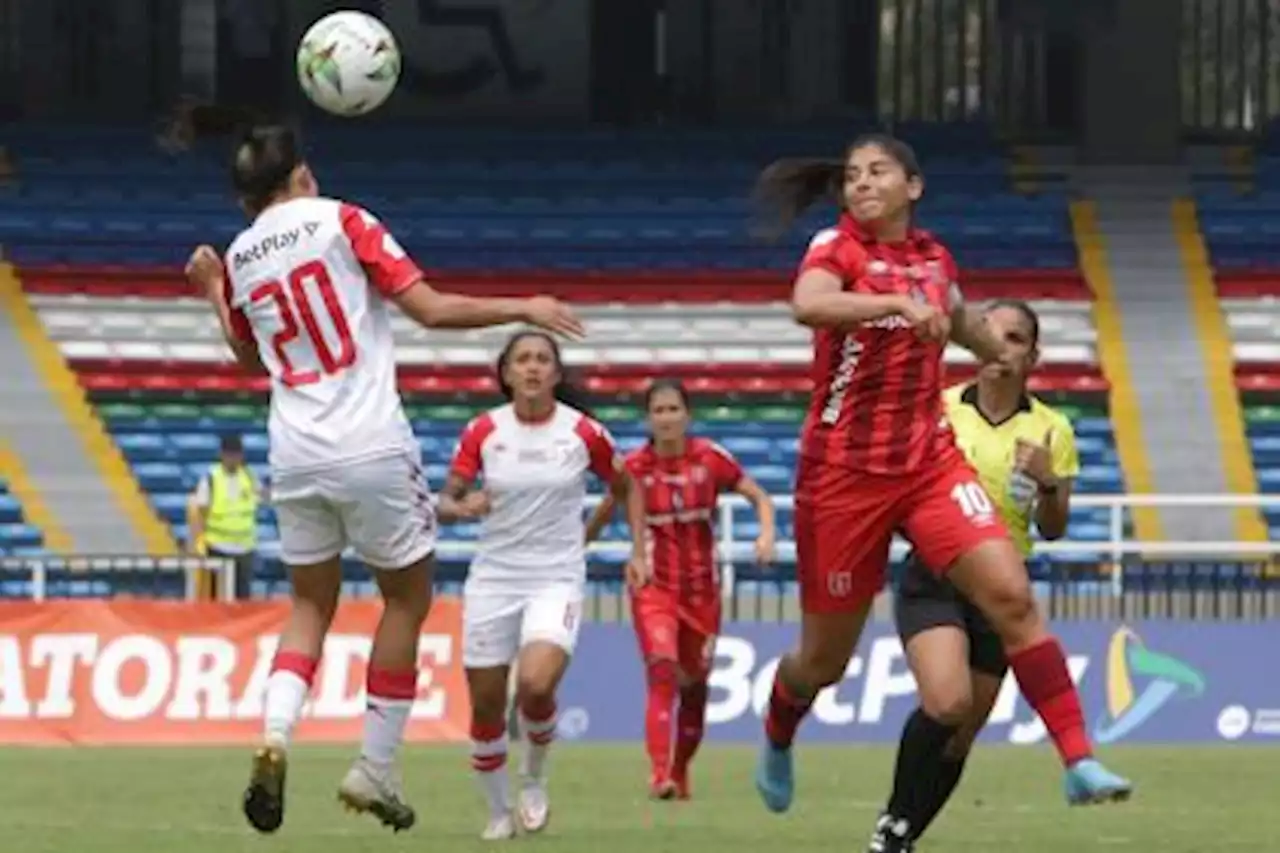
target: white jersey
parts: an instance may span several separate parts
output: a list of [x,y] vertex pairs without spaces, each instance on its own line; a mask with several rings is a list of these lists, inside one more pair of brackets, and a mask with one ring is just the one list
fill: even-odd
[[243,340],[254,340],[272,383],[269,429],[270,463],[274,473],[327,469],[339,464],[390,456],[416,444],[396,387],[394,343],[386,298],[407,289],[423,275],[377,219],[363,209],[327,198],[301,198],[271,206],[231,243],[226,255],[227,295],[235,334]]
[[589,473],[609,483],[624,469],[612,438],[603,426],[570,406],[558,403],[549,419],[536,423],[520,422],[510,404],[474,418],[463,431],[450,472],[470,483],[480,477],[491,501],[491,512],[482,521],[477,550],[468,579],[468,586],[496,581],[506,587],[585,581],[584,508]]

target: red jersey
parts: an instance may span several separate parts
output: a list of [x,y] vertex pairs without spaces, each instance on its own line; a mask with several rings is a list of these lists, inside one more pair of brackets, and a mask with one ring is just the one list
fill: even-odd
[[686,442],[685,454],[677,457],[660,457],[651,443],[627,455],[625,462],[628,471],[644,491],[651,583],[659,588],[679,593],[682,600],[718,594],[714,528],[719,493],[737,488],[744,475],[743,469],[732,455],[713,441],[691,437]]
[[[818,329],[814,330],[813,394],[802,432],[800,455],[826,464],[877,474],[906,474],[955,446],[942,404],[944,343],[921,341],[900,315],[890,315],[852,329]],[[867,294],[902,294],[948,312],[961,302],[956,266],[948,250],[927,232],[913,229],[903,243],[880,243],[846,213],[834,228],[824,229],[812,239],[799,271],[825,269],[841,278],[845,292]]]

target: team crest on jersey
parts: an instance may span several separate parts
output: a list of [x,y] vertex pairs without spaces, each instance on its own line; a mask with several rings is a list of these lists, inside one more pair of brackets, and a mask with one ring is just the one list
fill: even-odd
[[692,468],[692,479],[695,484],[701,484],[706,482],[708,477],[707,469],[703,466],[699,465]]
[[873,275],[884,275],[889,273],[891,268],[887,262],[880,260],[872,260],[867,265],[867,271]]

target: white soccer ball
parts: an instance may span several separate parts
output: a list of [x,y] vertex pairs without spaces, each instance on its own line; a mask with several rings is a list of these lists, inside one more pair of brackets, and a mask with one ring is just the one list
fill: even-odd
[[401,55],[394,37],[388,28],[377,18],[358,11],[339,11],[321,18],[310,27],[301,40],[296,59],[298,79],[308,98],[323,110],[339,116],[354,116],[368,113],[385,102],[397,85],[401,69]]

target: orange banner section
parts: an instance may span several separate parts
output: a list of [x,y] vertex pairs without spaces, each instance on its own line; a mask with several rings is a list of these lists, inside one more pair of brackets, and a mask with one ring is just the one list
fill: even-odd
[[[288,613],[287,602],[200,604],[105,600],[0,603],[0,744],[193,744],[254,743],[261,737],[264,690],[279,631]],[[382,610],[375,600],[342,603],[325,647],[324,657],[296,738],[304,742],[354,742],[360,740],[365,703],[365,676],[372,633]],[[418,694],[409,725],[409,741],[456,741],[467,737],[469,711],[460,656],[460,608],[457,601],[438,599],[420,637]]]

